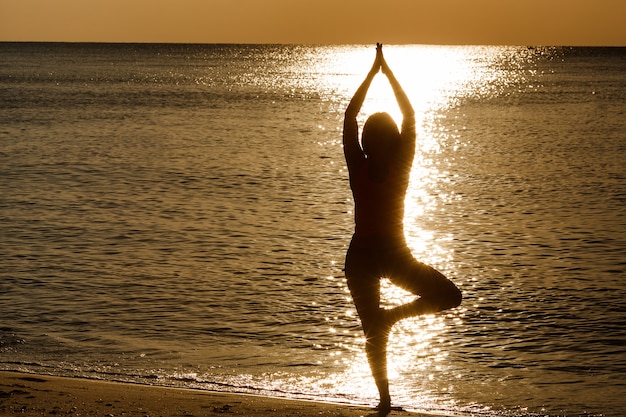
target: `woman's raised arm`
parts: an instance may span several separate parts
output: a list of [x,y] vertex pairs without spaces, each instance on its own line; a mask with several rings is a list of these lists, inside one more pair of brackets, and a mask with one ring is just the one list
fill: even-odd
[[416,143],[416,127],[415,112],[411,103],[408,97],[394,75],[383,56],[382,49],[380,53],[381,65],[381,71],[387,77],[395,96],[403,117],[401,132],[401,145],[403,149],[402,158],[406,161],[407,167],[410,167],[413,161]]
[[344,154],[350,171],[357,164],[364,159],[364,155],[358,140],[358,131],[357,116],[362,106],[372,81],[375,76],[381,68],[382,56],[382,45],[377,44],[376,58],[372,67],[364,80],[355,93],[348,106],[345,113],[343,133],[343,138]]
[[410,116],[414,116],[415,112],[406,94],[395,77],[393,73],[387,63],[382,54],[382,45],[380,45],[380,51],[381,69],[383,74],[387,76],[401,111],[404,117]]

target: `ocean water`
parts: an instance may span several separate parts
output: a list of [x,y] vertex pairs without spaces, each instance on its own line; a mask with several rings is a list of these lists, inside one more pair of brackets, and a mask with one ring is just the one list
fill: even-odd
[[[344,108],[372,64],[373,46],[180,45],[0,43],[0,369],[368,405],[377,403],[376,392],[363,351],[364,339],[342,275],[343,261],[353,228],[353,206],[340,142]],[[392,395],[396,404],[412,410],[462,416],[620,416],[626,408],[626,86],[626,48],[572,48],[385,46],[385,55],[418,111],[418,148],[406,203],[405,233],[415,256],[445,272],[463,291],[464,305],[450,312],[403,321],[394,328],[389,349]],[[381,77],[374,82],[360,119],[383,109],[400,117],[391,93]],[[407,294],[385,283],[384,302],[391,306],[407,300]]]

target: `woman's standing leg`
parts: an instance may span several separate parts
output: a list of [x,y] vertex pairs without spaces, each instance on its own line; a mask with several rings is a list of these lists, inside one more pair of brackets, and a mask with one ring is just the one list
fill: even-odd
[[348,284],[359,316],[366,340],[365,348],[368,362],[380,396],[379,415],[383,415],[390,410],[391,403],[387,370],[387,343],[392,324],[389,320],[385,310],[380,308],[380,282],[378,277],[348,277]]
[[378,407],[380,416],[388,415],[391,407],[387,369],[387,343],[392,324],[385,310],[380,308],[380,278],[376,264],[371,256],[368,256],[368,251],[360,251],[351,246],[348,252],[346,263],[346,273],[347,281],[366,339],[366,353],[372,374],[379,392],[380,402]]

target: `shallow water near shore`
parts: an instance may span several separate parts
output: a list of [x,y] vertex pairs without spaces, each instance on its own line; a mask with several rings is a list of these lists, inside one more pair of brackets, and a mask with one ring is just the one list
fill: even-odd
[[[352,202],[341,145],[342,111],[372,63],[374,48],[365,46],[0,44],[0,307],[0,369],[373,405],[377,394],[364,356],[361,330],[343,278],[343,258],[353,230]],[[406,203],[405,233],[415,256],[447,274],[463,290],[464,304],[455,311],[399,322],[390,339],[390,374],[393,400],[407,409],[446,414],[498,416],[541,415],[619,415],[625,407],[626,326],[626,169],[622,161],[626,150],[626,49],[618,48],[443,47],[389,45],[384,53],[418,112],[418,148]],[[385,110],[399,118],[390,90],[377,78],[362,114]],[[408,295],[385,283],[385,304],[405,302]]]

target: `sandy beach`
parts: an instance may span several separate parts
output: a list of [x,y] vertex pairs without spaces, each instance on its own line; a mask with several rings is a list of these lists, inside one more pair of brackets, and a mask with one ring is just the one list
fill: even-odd
[[[345,417],[376,416],[377,414],[370,408],[328,403],[282,399],[248,395],[140,385],[136,384],[109,382],[77,378],[68,378],[1,371],[0,376],[0,416],[40,416],[44,415],[95,416],[109,417],[118,416],[133,417],[210,416],[219,414],[249,416],[330,416]],[[390,416],[418,417],[427,415],[403,411],[393,411]]]

